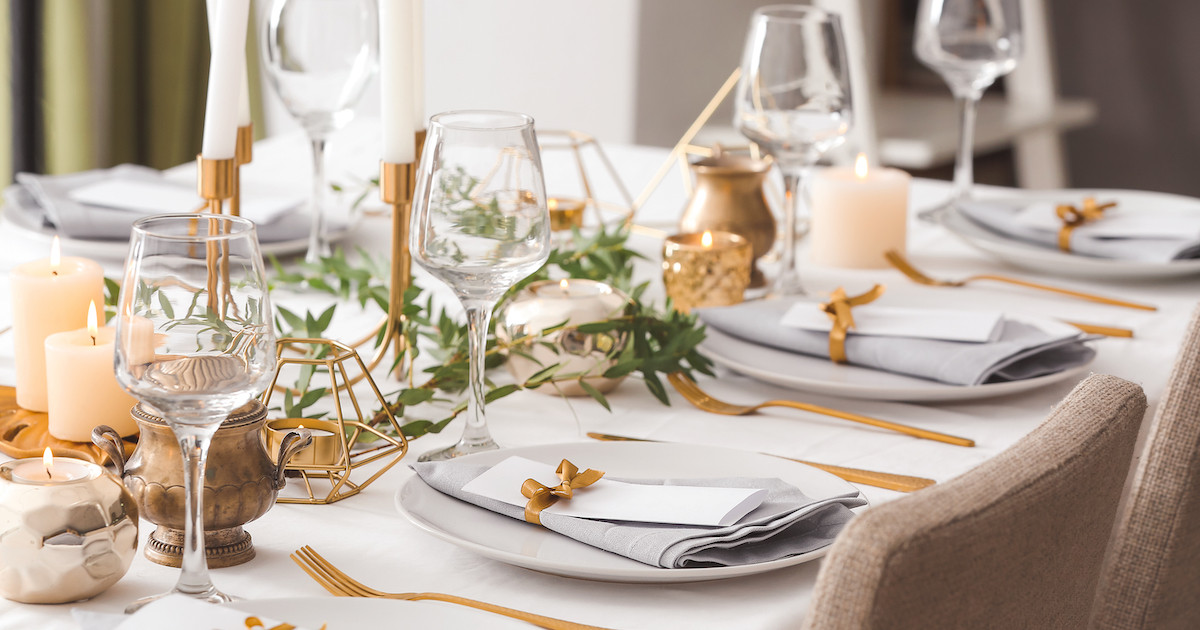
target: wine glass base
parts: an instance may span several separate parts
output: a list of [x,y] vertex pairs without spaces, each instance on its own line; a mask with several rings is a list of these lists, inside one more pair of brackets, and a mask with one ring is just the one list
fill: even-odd
[[418,459],[419,462],[438,461],[444,461],[471,454],[499,449],[500,447],[492,440],[490,439],[485,442],[473,444],[469,444],[461,442],[449,447],[434,450],[423,453]]
[[199,593],[194,593],[181,591],[178,587],[174,588],[167,592],[139,599],[129,604],[125,609],[125,614],[132,614],[149,604],[171,595],[180,594],[202,601],[217,604],[229,603],[237,599],[220,591],[210,585],[208,589]]
[[793,296],[801,296],[807,294],[802,283],[799,273],[794,268],[783,272],[772,281],[770,289],[770,297]]

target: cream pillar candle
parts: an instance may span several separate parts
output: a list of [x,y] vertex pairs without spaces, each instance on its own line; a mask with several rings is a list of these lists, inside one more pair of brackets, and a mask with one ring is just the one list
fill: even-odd
[[245,45],[249,7],[248,0],[216,0],[213,19],[210,25],[212,52],[211,56],[205,110],[205,119],[202,142],[202,156],[207,159],[233,159],[235,151],[241,83],[245,74]]
[[811,261],[817,265],[847,268],[884,268],[888,266],[883,254],[890,249],[905,253],[908,199],[911,178],[906,172],[890,168],[868,168],[865,156],[860,154],[854,168],[831,168],[815,173],[811,186],[811,225],[809,239]]
[[49,427],[50,434],[59,439],[78,442],[89,442],[93,428],[102,424],[110,425],[123,437],[135,434],[139,429],[129,413],[136,400],[122,389],[116,379],[113,367],[115,328],[98,326],[94,303],[89,310],[87,328],[57,333],[47,337],[45,341]]
[[413,45],[414,25],[414,9],[412,0],[381,0],[379,7],[381,120],[382,124],[382,161],[386,163],[405,164],[415,162],[414,63]]
[[50,258],[22,264],[13,269],[10,275],[16,376],[17,402],[22,408],[42,412],[48,411],[44,341],[51,334],[85,327],[89,301],[104,304],[103,270],[98,263],[84,258],[61,257],[56,237]]

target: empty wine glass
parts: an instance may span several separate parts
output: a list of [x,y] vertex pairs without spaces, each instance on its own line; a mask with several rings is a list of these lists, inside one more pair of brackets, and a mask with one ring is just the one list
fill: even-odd
[[918,59],[942,76],[952,91],[958,104],[960,124],[960,136],[954,172],[954,195],[950,203],[970,198],[973,181],[973,147],[975,120],[977,104],[983,93],[997,78],[1012,71],[1016,66],[1022,47],[1020,0],[921,0],[917,14],[914,50]]
[[803,293],[795,257],[797,219],[804,204],[802,183],[821,154],[842,143],[853,122],[849,73],[841,24],[836,14],[808,6],[778,5],[759,8],[752,16],[742,61],[742,72],[735,101],[735,126],[748,138],[761,146],[774,157],[784,177],[787,203],[784,214],[784,235],[779,273],[773,283],[772,292],[783,295]]
[[311,141],[313,158],[313,188],[310,206],[312,223],[306,262],[317,263],[320,257],[330,255],[330,246],[325,225],[327,182],[325,171],[325,147],[329,135],[346,125],[353,117],[352,107],[357,103],[376,68],[378,39],[375,0],[274,0],[267,15],[262,39],[263,57],[268,76],[284,105],[306,131]]
[[[208,573],[203,526],[203,490],[207,453],[212,436],[230,412],[251,400],[269,384],[276,362],[272,310],[254,223],[242,218],[207,214],[149,216],[135,222],[118,307],[115,370],[119,384],[135,397],[158,410],[176,435],[183,458],[186,499],[182,571],[173,591],[211,602],[231,601],[213,586]],[[135,602],[126,611],[131,612],[164,594]]]
[[431,118],[414,194],[409,246],[414,260],[453,290],[466,311],[469,334],[469,387],[465,430],[455,446],[422,454],[420,461],[441,460],[498,447],[489,434],[484,411],[484,356],[490,318],[495,304],[509,288],[541,267],[549,256],[551,232],[540,155],[531,117],[522,114],[492,111],[458,111],[439,114]]

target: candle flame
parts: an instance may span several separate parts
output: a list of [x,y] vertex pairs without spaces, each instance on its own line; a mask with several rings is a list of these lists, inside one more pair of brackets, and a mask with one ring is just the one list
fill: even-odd
[[52,477],[53,461],[53,457],[51,449],[48,446],[44,451],[42,459],[43,463],[48,479]]
[[557,210],[558,204],[557,199],[549,198],[547,204],[548,210],[553,211]]
[[94,300],[90,301],[87,319],[87,328],[93,342],[93,345],[96,345],[96,338],[98,330],[98,324],[97,309]]
[[50,259],[50,265],[53,271],[57,276],[57,269],[61,263],[61,246],[59,237],[55,235],[52,240]]
[[705,231],[702,236],[701,241],[702,246],[707,248],[712,246],[713,242],[713,237],[711,231]]
[[561,279],[559,284],[561,290],[565,293],[569,292],[570,284],[566,278]]
[[868,173],[868,165],[866,155],[863,153],[859,153],[856,159],[854,171],[857,178],[861,180],[866,178]]

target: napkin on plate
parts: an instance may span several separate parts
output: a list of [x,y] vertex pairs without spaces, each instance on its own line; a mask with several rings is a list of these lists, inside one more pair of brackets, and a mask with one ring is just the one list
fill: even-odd
[[[999,336],[992,342],[976,343],[916,338],[857,335],[851,330],[845,341],[846,356],[851,364],[957,385],[969,386],[987,383],[1020,380],[1054,373],[1089,363],[1096,352],[1083,343],[1092,337],[1066,327],[1061,331],[1045,332],[1032,324],[1005,318]],[[782,318],[796,300],[775,299],[746,302],[733,306],[699,309],[695,311],[704,324],[745,341],[829,360],[829,335],[825,333],[784,326]]]
[[[49,228],[67,238],[81,240],[128,240],[132,223],[139,218],[152,214],[180,210],[176,208],[165,208],[155,211],[135,207],[144,204],[134,203],[135,208],[119,208],[80,202],[73,198],[73,192],[106,182],[145,183],[160,186],[174,186],[191,191],[188,187],[164,181],[159,171],[146,167],[126,164],[112,168],[59,175],[39,175],[20,173],[16,175],[16,183],[4,190],[5,212],[21,216],[13,218],[22,224],[35,229]],[[299,203],[289,204],[284,200],[267,200],[258,212],[248,196],[243,202],[243,216],[255,221],[260,241],[265,243],[304,239],[308,236],[309,220],[305,214],[292,211]],[[193,191],[196,203],[185,211],[199,207],[202,201]]]
[[[813,551],[828,546],[853,515],[850,508],[865,505],[866,501],[857,493],[815,500],[804,495],[799,489],[778,479],[746,478],[723,478],[719,479],[698,479],[622,480],[630,483],[735,488],[761,488],[767,490],[767,497],[762,504],[733,525],[722,527],[701,527],[582,519],[544,511],[540,514],[541,526],[579,541],[651,565],[666,568],[686,568],[745,565],[771,561]],[[417,462],[412,467],[425,483],[442,493],[518,520],[524,520],[524,509],[497,500],[463,491],[462,487],[489,468],[461,462]]]
[[[1174,213],[1124,204],[1106,211],[1102,219],[1076,227],[1071,235],[1071,253],[1095,257],[1144,262],[1166,263],[1175,260],[1200,258],[1200,213],[1190,214]],[[1062,224],[1055,213],[1056,205],[1049,202],[1011,199],[961,201],[956,206],[966,217],[992,231],[1004,236],[1058,250],[1058,231]]]

